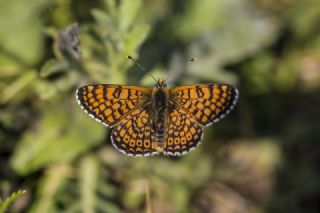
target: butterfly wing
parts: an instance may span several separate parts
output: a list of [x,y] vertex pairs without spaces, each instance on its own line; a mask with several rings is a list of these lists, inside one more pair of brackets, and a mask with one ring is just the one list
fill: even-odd
[[143,156],[154,155],[158,154],[157,148],[153,142],[154,138],[154,131],[151,127],[151,123],[149,109],[141,107],[133,110],[118,123],[113,129],[111,133],[111,138],[112,142],[116,149],[125,154],[131,156]]
[[78,102],[83,110],[98,121],[103,123],[105,125],[111,127],[118,123],[124,117],[130,112],[136,108],[147,99],[151,94],[152,90],[149,88],[140,87],[136,86],[126,86],[106,84],[98,84],[96,85],[88,85],[81,87],[77,90],[76,95]]
[[192,115],[195,120],[200,124],[204,126],[217,122],[228,114],[229,114],[236,104],[239,94],[237,89],[230,85],[224,84],[209,83],[207,84],[202,84],[187,86],[183,86],[174,88],[170,90],[170,101],[174,104],[178,105],[186,112]]
[[185,154],[195,148],[201,142],[203,133],[202,128],[194,118],[177,105],[173,104],[169,104],[169,109],[168,124],[166,128],[166,142],[164,150],[164,154],[176,156]]

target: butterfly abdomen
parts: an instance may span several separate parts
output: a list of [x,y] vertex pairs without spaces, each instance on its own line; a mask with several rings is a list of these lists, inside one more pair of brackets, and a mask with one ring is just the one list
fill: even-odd
[[167,89],[163,88],[155,88],[153,93],[152,100],[153,107],[151,108],[153,109],[152,114],[153,119],[152,127],[154,131],[154,141],[156,145],[157,150],[162,151],[164,147],[165,139],[165,127],[168,108],[168,94]]

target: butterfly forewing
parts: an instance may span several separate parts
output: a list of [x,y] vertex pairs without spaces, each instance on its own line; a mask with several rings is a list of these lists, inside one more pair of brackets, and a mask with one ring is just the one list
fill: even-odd
[[238,97],[238,93],[237,89],[229,85],[225,84],[217,84],[214,83],[210,84],[202,84],[187,86],[183,86],[174,88],[170,91],[171,103],[178,105],[187,113],[191,114],[199,124],[205,126],[218,121],[227,115],[234,107],[237,101]]
[[78,101],[81,106],[90,116],[103,123],[107,126],[111,127],[118,123],[121,119],[131,111],[137,107],[144,99],[148,99],[151,94],[152,89],[148,88],[141,87],[135,86],[127,86],[104,84],[100,84],[96,85],[89,85],[81,87],[77,90],[76,94]]

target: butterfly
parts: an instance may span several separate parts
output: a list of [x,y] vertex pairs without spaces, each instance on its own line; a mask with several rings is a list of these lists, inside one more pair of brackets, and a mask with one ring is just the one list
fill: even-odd
[[218,121],[230,113],[236,104],[239,94],[238,90],[234,87],[228,84],[208,83],[168,88],[164,79],[158,79],[153,88],[135,86],[108,84],[99,84],[82,86],[76,91],[76,95],[78,102],[83,110],[90,116],[108,127],[112,128],[111,135],[111,140],[115,148],[121,152],[129,156],[140,156],[157,155],[162,154],[172,156],[177,156],[185,154],[194,149],[199,145],[203,137],[203,128]]

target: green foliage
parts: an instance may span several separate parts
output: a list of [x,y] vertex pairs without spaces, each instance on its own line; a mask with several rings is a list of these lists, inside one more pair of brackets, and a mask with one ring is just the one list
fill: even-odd
[[[135,0],[131,1],[124,1],[117,7],[113,1],[106,1],[108,8],[109,15],[98,9],[95,9],[91,12],[97,24],[96,26],[98,30],[96,33],[98,43],[96,45],[102,45],[102,49],[96,51],[103,51],[104,55],[99,56],[101,60],[97,63],[103,63],[103,68],[108,71],[102,72],[95,76],[93,76],[94,80],[103,80],[108,83],[114,82],[125,83],[126,81],[125,77],[129,67],[129,62],[127,59],[128,54],[134,57],[138,56],[137,50],[145,39],[148,34],[150,27],[145,24],[136,24],[134,21],[142,3],[140,0]],[[92,68],[94,70],[94,64],[89,64],[88,70]],[[91,47],[89,50],[83,49],[83,51],[95,51]],[[106,60],[108,64],[105,64]]]
[[2,202],[0,198],[0,213],[2,213],[6,212],[7,208],[15,201],[27,193],[25,190],[18,190],[17,192],[13,192],[10,196],[11,197],[9,197],[3,201]]
[[[11,1],[0,1],[0,26],[2,27],[0,35],[1,46],[0,63],[3,65],[11,67],[33,65],[38,62],[43,52],[43,40],[44,38],[41,32],[43,28],[39,16],[44,8],[47,7],[50,1],[35,0],[30,2],[26,2],[22,0],[15,0]],[[12,18],[12,14],[14,14],[14,18]]]
[[[86,0],[80,1],[66,0],[32,1],[0,1],[0,177],[9,187],[0,186],[0,194],[7,194],[11,189],[24,188],[30,193],[10,205],[11,202],[25,193],[21,190],[0,204],[3,211],[18,212],[175,212],[317,212],[315,201],[319,194],[319,174],[316,169],[319,161],[319,98],[320,78],[319,71],[320,29],[318,0],[294,1],[202,0],[175,1],[117,0]],[[128,54],[137,59],[154,77],[164,77],[168,74],[173,75],[169,82],[170,86],[218,81],[235,85],[240,89],[240,100],[235,110],[228,117],[212,127],[206,128],[203,144],[194,151],[181,158],[156,157],[152,158],[129,158],[116,151],[109,140],[109,130],[86,115],[77,104],[74,93],[79,86],[92,83],[151,85],[155,82],[146,72],[140,70],[127,59]],[[197,61],[187,66],[182,66],[188,59],[196,56]]]

